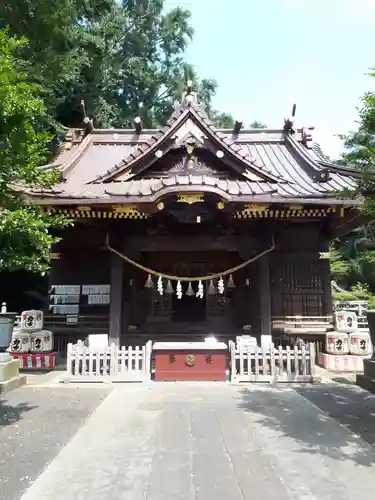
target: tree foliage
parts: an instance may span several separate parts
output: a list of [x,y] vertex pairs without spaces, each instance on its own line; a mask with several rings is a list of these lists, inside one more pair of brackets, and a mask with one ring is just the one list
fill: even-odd
[[[351,195],[361,197],[364,202],[362,208],[364,214],[370,221],[362,227],[334,243],[334,258],[332,262],[332,272],[334,279],[345,287],[355,291],[355,286],[363,286],[370,293],[375,293],[375,225],[373,221],[375,221],[375,93],[369,92],[362,97],[358,121],[358,129],[342,137],[345,142],[345,150],[339,163],[359,170],[362,174],[359,180],[356,191]],[[375,73],[370,75],[375,78]]]
[[249,126],[250,128],[259,129],[263,129],[267,128],[267,126],[261,122],[256,120],[252,121]]
[[80,126],[83,119],[81,101],[84,100],[86,109],[97,128],[132,126],[132,119],[140,114],[145,127],[163,126],[173,110],[174,101],[180,98],[188,80],[192,80],[200,100],[216,125],[222,128],[233,128],[234,120],[230,114],[217,111],[212,107],[212,99],[217,89],[217,81],[197,76],[193,67],[184,61],[184,52],[193,35],[189,11],[178,7],[166,13],[163,9],[163,0],[48,0],[14,0],[0,4],[0,27],[8,25],[11,35],[27,37],[29,42],[19,61],[33,80],[41,85],[48,113],[56,122],[68,126]]
[[215,80],[199,79],[191,67],[184,62],[183,57],[187,45],[193,34],[188,11],[180,7],[164,13],[162,0],[145,1],[135,0],[54,0],[47,2],[40,0],[15,0],[0,7],[0,17],[15,35],[28,37],[29,43],[23,62],[32,78],[43,86],[45,102],[50,115],[66,126],[80,126],[82,121],[81,100],[85,101],[86,108],[96,127],[122,127],[131,126],[133,118],[140,113],[145,127],[163,125],[172,112],[174,100],[180,96],[189,73],[194,81],[198,93],[209,108],[217,86]]
[[48,231],[65,223],[61,218],[48,216],[38,207],[29,203],[24,191],[26,186],[30,188],[50,187],[56,180],[54,173],[39,171],[38,166],[46,159],[50,137],[41,129],[40,125],[46,117],[43,102],[38,95],[38,86],[29,83],[26,75],[15,68],[15,53],[25,46],[27,40],[21,39],[17,40],[8,36],[7,32],[3,30],[0,34],[0,196],[0,269],[25,269],[33,271],[46,271],[50,260],[50,247],[56,240]]
[[195,69],[184,60],[185,50],[193,35],[189,12],[180,6],[166,13],[162,0],[13,0],[0,4],[0,268],[12,270],[22,268],[34,271],[45,271],[48,267],[50,255],[49,248],[56,239],[52,236],[53,230],[66,224],[63,219],[45,215],[41,209],[29,203],[25,194],[26,189],[51,186],[57,179],[55,175],[37,168],[46,162],[50,153],[59,141],[58,136],[66,132],[66,127],[81,127],[85,111],[93,120],[95,128],[121,128],[131,126],[135,116],[141,116],[144,127],[155,127],[164,125],[185,88],[187,80],[192,80],[199,99],[216,125],[223,128],[233,128],[234,120],[230,114],[220,112],[213,107],[212,100],[217,88],[215,81],[196,74]]

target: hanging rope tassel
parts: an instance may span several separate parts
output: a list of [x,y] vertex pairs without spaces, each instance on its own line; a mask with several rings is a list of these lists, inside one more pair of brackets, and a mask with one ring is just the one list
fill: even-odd
[[208,295],[215,295],[216,293],[215,285],[214,284],[213,280],[210,280],[207,292]]
[[151,274],[149,274],[145,284],[145,288],[153,288],[154,286],[153,280],[152,279]]
[[186,295],[189,296],[193,296],[194,294],[194,293],[191,282],[189,282],[188,288],[186,292]]
[[167,285],[165,291],[166,294],[173,294],[174,291],[171,283],[171,280],[168,280]]
[[233,279],[232,274],[230,274],[227,285],[227,287],[232,289],[235,288],[235,284]]

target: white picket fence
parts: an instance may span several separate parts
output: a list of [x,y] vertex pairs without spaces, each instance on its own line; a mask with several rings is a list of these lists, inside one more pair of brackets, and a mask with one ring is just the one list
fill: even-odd
[[282,382],[312,382],[314,377],[315,367],[315,345],[311,342],[307,347],[303,346],[299,347],[297,345],[293,348],[289,347],[284,348],[280,346],[276,349],[272,343],[269,349],[263,349],[256,346],[247,348],[231,341],[229,346],[231,362],[231,383],[250,382],[269,382],[273,383]]
[[151,376],[151,363],[152,343],[150,340],[145,346],[127,347],[123,346],[119,348],[116,344],[112,344],[107,348],[100,349],[86,347],[82,341],[78,341],[77,344],[68,343],[67,356],[67,372],[64,381],[67,382],[81,381],[90,382],[141,382],[150,380]]

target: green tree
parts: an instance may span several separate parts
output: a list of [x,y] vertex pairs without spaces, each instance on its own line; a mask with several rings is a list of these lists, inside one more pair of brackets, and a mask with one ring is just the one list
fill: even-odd
[[82,121],[81,100],[85,101],[87,112],[93,119],[96,127],[127,127],[138,113],[141,102],[144,124],[147,127],[162,123],[169,108],[173,104],[174,90],[183,71],[182,56],[193,31],[189,24],[190,12],[178,7],[167,13],[163,13],[163,0],[144,2],[137,0],[124,0],[120,2],[113,0],[35,0],[28,2],[17,0],[0,7],[0,19],[10,27],[11,34],[27,36],[30,41],[24,62],[28,67],[29,75],[43,86],[46,101],[50,114],[67,126],[80,126]]
[[[365,287],[369,285],[371,291],[375,292],[375,178],[375,93],[369,92],[362,97],[358,121],[358,129],[343,136],[345,148],[344,154],[338,163],[349,166],[358,170],[362,173],[356,189],[350,196],[362,197],[363,201],[362,211],[369,221],[367,224],[348,235],[334,242],[335,259],[332,265],[332,272],[334,279],[348,287],[352,287],[357,283]],[[375,78],[375,72],[370,75]]]
[[52,172],[41,171],[38,167],[46,160],[50,138],[46,133],[40,130],[40,125],[46,117],[43,102],[38,95],[38,87],[27,82],[27,76],[15,68],[15,54],[27,44],[26,40],[11,38],[4,29],[0,34],[0,201],[0,270],[9,270],[24,269],[36,272],[43,272],[48,269],[50,258],[50,246],[59,239],[51,235],[49,231],[62,226],[67,223],[60,217],[49,216],[36,206],[29,202],[26,193],[28,189],[37,189],[51,187],[56,180],[56,175]]
[[261,122],[256,120],[255,120],[249,124],[250,128],[257,129],[263,129],[267,128],[267,126]]
[[83,116],[81,103],[84,99],[86,111],[94,121],[95,127],[130,127],[135,116],[141,115],[144,127],[163,126],[173,110],[174,101],[180,98],[187,80],[193,80],[195,89],[215,123],[221,127],[231,127],[235,121],[230,115],[218,112],[212,108],[212,100],[218,84],[213,80],[199,77],[191,66],[184,61],[184,52],[193,35],[189,11],[179,7],[165,13],[162,0],[51,0],[47,2],[43,0],[14,0],[0,4],[0,26],[9,26],[11,35],[26,36],[29,40],[28,49],[23,51],[20,61],[27,70],[30,77],[42,86],[49,115],[66,126],[81,126]]

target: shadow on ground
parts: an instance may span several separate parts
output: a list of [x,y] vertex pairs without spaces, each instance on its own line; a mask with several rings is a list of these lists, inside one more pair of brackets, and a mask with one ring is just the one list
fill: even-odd
[[341,424],[346,426],[350,431],[356,433],[363,439],[375,447],[375,396],[357,387],[354,383],[350,384],[347,380],[346,385],[342,384],[312,387],[299,387],[294,390],[307,399]]
[[[351,460],[360,465],[370,467],[375,466],[375,449],[368,444],[375,445],[375,397],[355,386],[335,384],[297,386],[292,389],[278,388],[270,390],[254,386],[248,389],[244,388],[241,392],[242,396],[238,402],[239,407],[252,414],[256,422],[266,428],[273,439],[286,438],[291,438],[300,453],[313,453],[336,460]],[[307,400],[315,406],[307,404]],[[336,420],[335,424],[330,417]]]
[[18,421],[22,418],[22,414],[31,410],[37,407],[28,403],[20,403],[13,406],[6,401],[0,397],[0,429],[5,426],[12,425]]
[[356,386],[356,384],[355,379],[351,379],[341,376],[335,376],[330,379],[333,381],[333,382],[344,385]]

